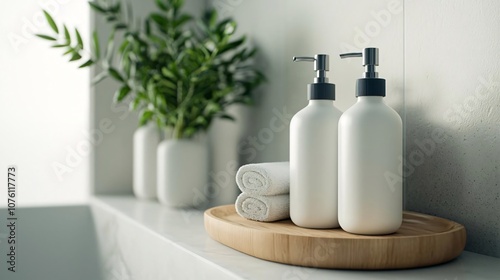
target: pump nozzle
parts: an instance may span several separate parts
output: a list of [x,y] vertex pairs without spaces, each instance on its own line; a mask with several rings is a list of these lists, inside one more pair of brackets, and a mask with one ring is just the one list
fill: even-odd
[[365,68],[364,77],[357,80],[356,92],[356,96],[385,96],[385,80],[378,77],[378,72],[376,72],[376,68],[379,64],[379,52],[378,48],[372,48],[364,48],[362,52],[348,53],[340,54],[340,58],[361,57],[364,59],[362,64]]
[[358,57],[362,57],[363,61],[362,65],[365,66],[365,70],[364,77],[367,78],[377,78],[379,73],[375,71],[375,66],[379,66],[379,52],[378,48],[364,48],[362,54],[361,52],[340,54],[340,58],[344,59],[345,58]]
[[307,62],[314,62],[314,71],[316,72],[316,76],[314,79],[314,83],[308,85],[308,99],[314,99],[335,100],[335,85],[328,83],[328,79],[326,75],[326,71],[329,71],[329,55],[325,54],[317,54],[313,57],[306,56],[304,57],[293,57],[293,61],[296,62],[306,61]]
[[329,55],[325,54],[318,54],[313,57],[293,57],[293,61],[296,62],[306,61],[307,62],[314,62],[314,71],[316,71],[316,77],[314,81],[316,83],[326,83],[328,82],[328,78],[326,76],[326,71],[329,71]]

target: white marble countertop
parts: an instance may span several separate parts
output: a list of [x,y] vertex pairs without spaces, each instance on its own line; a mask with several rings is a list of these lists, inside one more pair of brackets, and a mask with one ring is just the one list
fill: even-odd
[[[445,280],[466,279],[498,279],[500,272],[500,259],[469,252],[464,252],[456,259],[448,263],[431,267],[405,270],[369,271],[331,270],[299,267],[270,262],[252,257],[225,246],[211,239],[205,231],[203,221],[203,212],[194,210],[177,210],[164,207],[155,201],[140,201],[131,196],[99,196],[92,199],[92,207],[98,211],[106,211],[121,219],[125,219],[130,224],[134,224],[139,228],[156,237],[155,242],[165,242],[171,245],[168,253],[172,259],[182,255],[183,262],[179,261],[171,269],[179,270],[176,275],[183,275],[181,271],[189,271],[194,264],[199,262],[197,274],[187,273],[186,275],[198,275],[205,279],[212,279],[216,277],[220,279],[287,279],[291,280],[316,279],[435,279]],[[203,270],[207,270],[206,274]]]

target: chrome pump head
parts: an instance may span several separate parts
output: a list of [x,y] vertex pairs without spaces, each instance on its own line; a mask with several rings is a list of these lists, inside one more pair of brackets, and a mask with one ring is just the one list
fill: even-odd
[[379,49],[377,48],[364,48],[362,54],[361,52],[351,53],[339,54],[342,59],[346,58],[355,57],[362,57],[363,61],[362,65],[365,66],[365,70],[364,77],[367,78],[378,78],[378,72],[376,72],[375,66],[379,66]]
[[317,83],[326,83],[328,82],[328,78],[326,76],[326,71],[329,71],[329,55],[325,54],[318,54],[313,57],[293,57],[293,61],[296,62],[306,61],[307,62],[314,62],[314,71],[316,71],[316,76],[314,82]]
[[328,82],[328,78],[326,75],[326,71],[329,71],[329,55],[325,54],[317,54],[313,57],[293,57],[293,61],[296,62],[306,61],[307,62],[314,62],[314,71],[316,72],[316,76],[314,79],[314,83],[308,85],[308,99],[313,100],[335,100],[335,85]]
[[386,96],[386,84],[385,79],[378,78],[378,72],[376,72],[376,68],[379,64],[379,48],[364,48],[362,52],[339,54],[342,59],[346,58],[355,57],[362,57],[363,59],[362,65],[365,67],[365,71],[363,77],[357,80],[356,87],[356,96]]

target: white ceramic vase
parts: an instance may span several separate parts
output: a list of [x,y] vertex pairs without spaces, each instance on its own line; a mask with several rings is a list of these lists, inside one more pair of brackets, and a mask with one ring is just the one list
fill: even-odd
[[209,158],[208,149],[205,139],[201,140],[187,139],[173,139],[162,141],[158,147],[157,156],[157,193],[159,201],[166,206],[180,208],[197,207],[206,202],[205,199],[208,187]]
[[142,199],[153,199],[157,197],[156,185],[157,187],[156,178],[156,163],[157,165],[156,156],[157,147],[160,141],[160,133],[158,127],[154,124],[148,124],[137,129],[134,134],[133,139],[133,190],[136,197]]

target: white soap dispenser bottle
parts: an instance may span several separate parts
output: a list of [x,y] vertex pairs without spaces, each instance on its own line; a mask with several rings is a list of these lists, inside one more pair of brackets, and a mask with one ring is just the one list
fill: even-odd
[[339,123],[339,223],[343,230],[356,234],[375,235],[395,233],[402,223],[402,167],[401,163],[403,146],[402,133],[402,121],[397,112],[384,103],[384,98],[386,94],[385,79],[378,78],[378,73],[374,70],[378,63],[378,48],[365,48],[362,53],[341,54],[341,58],[352,57],[363,57],[363,65],[365,69],[364,77],[357,80],[356,90],[357,102],[341,116]]
[[338,228],[337,187],[338,180],[337,175],[338,121],[342,113],[334,106],[335,94],[335,85],[328,82],[325,72],[329,70],[329,55],[319,54],[312,57],[294,57],[294,61],[309,61],[314,62],[314,69],[316,76],[313,83],[307,85],[309,104],[292,118],[290,126],[290,213],[291,219],[297,226],[309,228]]

